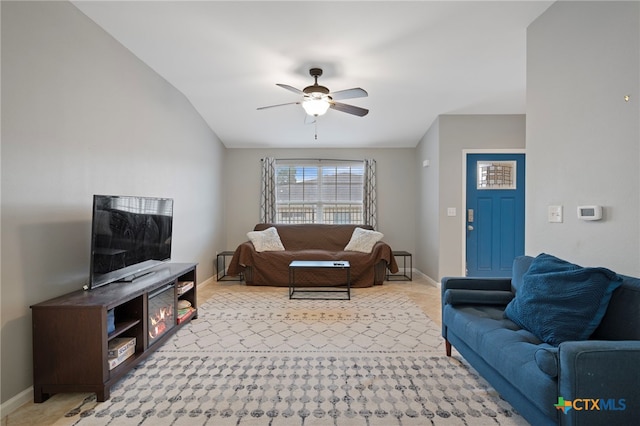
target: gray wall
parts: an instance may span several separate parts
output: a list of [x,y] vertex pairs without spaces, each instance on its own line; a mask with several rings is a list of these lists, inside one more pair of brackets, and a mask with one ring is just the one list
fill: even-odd
[[[521,150],[525,148],[525,115],[441,115],[417,146],[416,166],[421,172],[419,192],[420,213],[417,228],[421,233],[418,237],[421,241],[418,245],[420,249],[417,260],[418,267],[433,280],[438,281],[444,276],[458,276],[464,274],[463,249],[464,224],[463,185],[463,150],[489,149],[502,150],[508,149]],[[446,216],[449,207],[455,207],[458,214],[454,217]],[[422,161],[429,158],[431,166],[422,168]]]
[[391,149],[227,149],[227,171],[226,176],[227,192],[226,213],[228,218],[234,218],[227,221],[227,237],[228,249],[233,250],[240,243],[247,240],[246,233],[252,229],[259,220],[260,172],[260,159],[269,156],[277,158],[307,158],[358,159],[371,158],[376,159],[378,214],[378,230],[385,234],[384,240],[395,250],[406,250],[411,252],[415,250],[416,194],[416,178],[413,158],[415,152],[414,148]]
[[[413,261],[416,268],[432,279],[437,281],[439,277],[440,247],[440,222],[439,218],[440,204],[439,196],[440,176],[440,135],[439,131],[441,119],[437,118],[417,146],[414,162],[418,177],[417,182],[417,197],[416,250]],[[428,166],[424,166],[424,160],[429,162]]]
[[171,197],[175,198],[173,260],[199,262],[198,279],[202,281],[212,275],[215,252],[224,248],[223,174],[225,149],[185,97],[67,2],[8,2],[2,1],[2,87],[1,252],[2,256],[1,291],[1,399],[3,403],[32,386],[31,321],[30,305],[81,288],[88,278],[92,193]]
[[[639,105],[640,4],[636,2],[556,2],[528,28],[527,39],[527,199],[526,252],[533,255],[547,252],[581,264],[608,267],[621,274],[640,275],[640,177],[638,163],[640,158]],[[576,207],[585,204],[603,205],[605,213],[603,221],[587,222],[577,219]],[[547,223],[547,209],[549,205],[564,205],[564,223]],[[625,102],[624,95],[630,95],[630,102]]]

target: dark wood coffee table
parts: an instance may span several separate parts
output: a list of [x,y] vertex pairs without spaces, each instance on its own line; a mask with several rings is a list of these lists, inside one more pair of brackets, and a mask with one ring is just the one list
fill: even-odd
[[[316,261],[294,260],[289,264],[289,299],[294,299],[295,293],[321,293],[326,295],[333,294],[346,295],[346,298],[338,299],[335,297],[326,297],[322,298],[316,297],[295,297],[295,299],[310,299],[333,300],[350,300],[350,263],[347,261]],[[344,286],[336,287],[332,287],[330,282],[325,286],[298,286],[296,282],[296,271],[300,270],[327,269],[342,269],[346,271],[346,290],[342,288]]]

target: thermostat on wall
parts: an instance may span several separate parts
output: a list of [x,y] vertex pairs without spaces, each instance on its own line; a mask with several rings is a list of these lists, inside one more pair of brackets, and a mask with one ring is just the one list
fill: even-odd
[[594,205],[588,206],[578,206],[577,211],[578,218],[584,220],[598,220],[602,219],[602,206]]

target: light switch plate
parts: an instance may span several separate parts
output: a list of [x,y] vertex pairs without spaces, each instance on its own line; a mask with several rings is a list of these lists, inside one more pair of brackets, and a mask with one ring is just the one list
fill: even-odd
[[456,216],[457,215],[457,211],[455,207],[451,207],[447,208],[447,216],[452,217]]
[[562,223],[563,221],[563,210],[562,206],[548,206],[548,222],[553,223]]

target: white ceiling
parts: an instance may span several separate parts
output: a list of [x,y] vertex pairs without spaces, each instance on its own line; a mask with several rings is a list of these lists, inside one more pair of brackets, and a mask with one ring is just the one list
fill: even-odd
[[[103,1],[73,1],[78,8],[185,95],[224,144],[229,148],[368,147],[415,147],[439,114],[520,114],[525,112],[526,27],[549,7],[552,1],[280,1]],[[315,125],[306,123],[302,106],[292,105],[258,111],[256,107],[299,101],[299,96],[275,85],[280,82],[301,89],[314,83],[307,70],[319,66],[325,72],[318,82],[333,91],[361,87],[370,93],[368,97],[340,101],[369,109],[370,113],[363,118],[332,110],[317,120],[318,140],[314,140]]]

